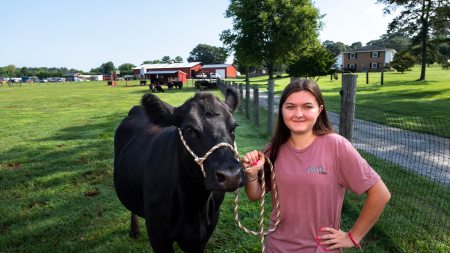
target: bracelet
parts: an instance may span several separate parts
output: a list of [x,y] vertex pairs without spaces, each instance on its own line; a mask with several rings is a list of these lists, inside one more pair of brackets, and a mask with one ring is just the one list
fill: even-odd
[[348,232],[348,235],[350,239],[355,246],[355,247],[360,249],[361,251],[362,249],[362,247],[360,243],[354,239],[351,233],[352,232]]
[[258,180],[258,176],[256,176],[256,177],[250,180],[247,180],[247,184],[249,182],[252,182],[256,180],[257,178]]

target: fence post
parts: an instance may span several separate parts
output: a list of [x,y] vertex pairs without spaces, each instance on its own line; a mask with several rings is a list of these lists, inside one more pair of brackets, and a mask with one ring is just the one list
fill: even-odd
[[273,79],[269,79],[268,84],[268,125],[267,132],[270,139],[271,137],[273,132],[274,116],[273,112],[274,110],[274,81]]
[[366,70],[366,84],[369,84],[369,70]]
[[259,89],[257,84],[254,84],[253,87],[253,105],[254,117],[254,121],[257,126],[259,126]]
[[357,74],[344,74],[342,81],[342,88],[340,92],[341,98],[340,125],[339,123],[339,134],[343,136],[352,142],[352,136],[355,107],[356,94]]
[[239,107],[239,112],[242,113],[243,111],[243,101],[244,103],[243,96],[243,84],[241,83],[239,83],[239,92],[241,104],[240,102]]
[[245,98],[246,96],[245,105],[245,114],[247,119],[250,119],[250,86],[249,81],[247,81],[245,87]]
[[381,70],[381,85],[385,84],[384,83],[384,67],[382,67]]

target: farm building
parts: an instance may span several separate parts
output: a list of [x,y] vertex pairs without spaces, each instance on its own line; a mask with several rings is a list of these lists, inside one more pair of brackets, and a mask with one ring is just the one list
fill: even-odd
[[[175,76],[173,75],[178,75],[179,78],[185,78],[178,81],[186,82],[186,80],[195,77],[198,72],[202,69],[202,62],[191,62],[189,63],[183,63],[161,64],[145,64],[137,67],[133,69],[135,75],[145,76],[150,75],[158,75],[158,78],[162,77],[165,78],[171,78]],[[160,73],[155,73],[158,72]]]
[[145,72],[145,79],[150,80],[151,83],[154,83],[165,84],[169,82],[176,81],[181,81],[185,84],[187,79],[186,80],[187,73],[184,72],[179,70],[153,70]]
[[211,64],[209,65],[203,65],[202,70],[202,72],[207,73],[208,75],[211,73],[217,73],[220,77],[225,78],[236,78],[236,76],[237,72],[235,67],[231,64]]

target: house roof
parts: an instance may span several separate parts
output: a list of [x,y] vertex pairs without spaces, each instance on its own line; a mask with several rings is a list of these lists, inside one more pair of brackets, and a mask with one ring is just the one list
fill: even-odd
[[174,74],[178,72],[180,72],[186,74],[185,72],[177,70],[157,70],[153,71],[149,71],[144,73],[147,74]]
[[363,52],[380,51],[395,51],[395,49],[381,47],[375,46],[365,46],[363,47],[343,52],[341,53],[346,53]]
[[190,62],[186,63],[174,63],[170,64],[166,63],[160,64],[146,64],[133,68],[134,70],[138,70],[142,68],[147,69],[155,69],[174,68],[188,68],[193,67],[199,64],[203,64],[200,62]]
[[225,68],[233,64],[210,64],[208,65],[203,65],[202,69],[203,67],[203,69],[210,68]]

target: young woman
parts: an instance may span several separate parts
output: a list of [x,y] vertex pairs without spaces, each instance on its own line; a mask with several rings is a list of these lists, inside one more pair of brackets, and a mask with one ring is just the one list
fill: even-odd
[[[332,127],[328,119],[322,95],[317,84],[310,80],[299,80],[290,83],[284,90],[280,100],[277,128],[275,133],[265,152],[274,164],[277,183],[281,214],[281,221],[277,230],[267,236],[265,247],[267,253],[304,252],[308,253],[325,252],[341,252],[342,248],[360,247],[359,243],[377,221],[390,197],[390,193],[380,177],[360,155],[354,147],[343,137],[333,132]],[[246,192],[249,199],[254,201],[260,199],[261,193],[261,182],[260,177],[265,160],[263,153],[255,150],[244,155],[243,160],[247,175]],[[340,227],[342,206],[346,188],[358,194],[366,193],[367,197],[359,217],[349,231],[342,231]],[[270,176],[265,168],[266,177],[267,192],[273,187],[270,181]],[[271,223],[275,222],[275,213],[271,213]]]

